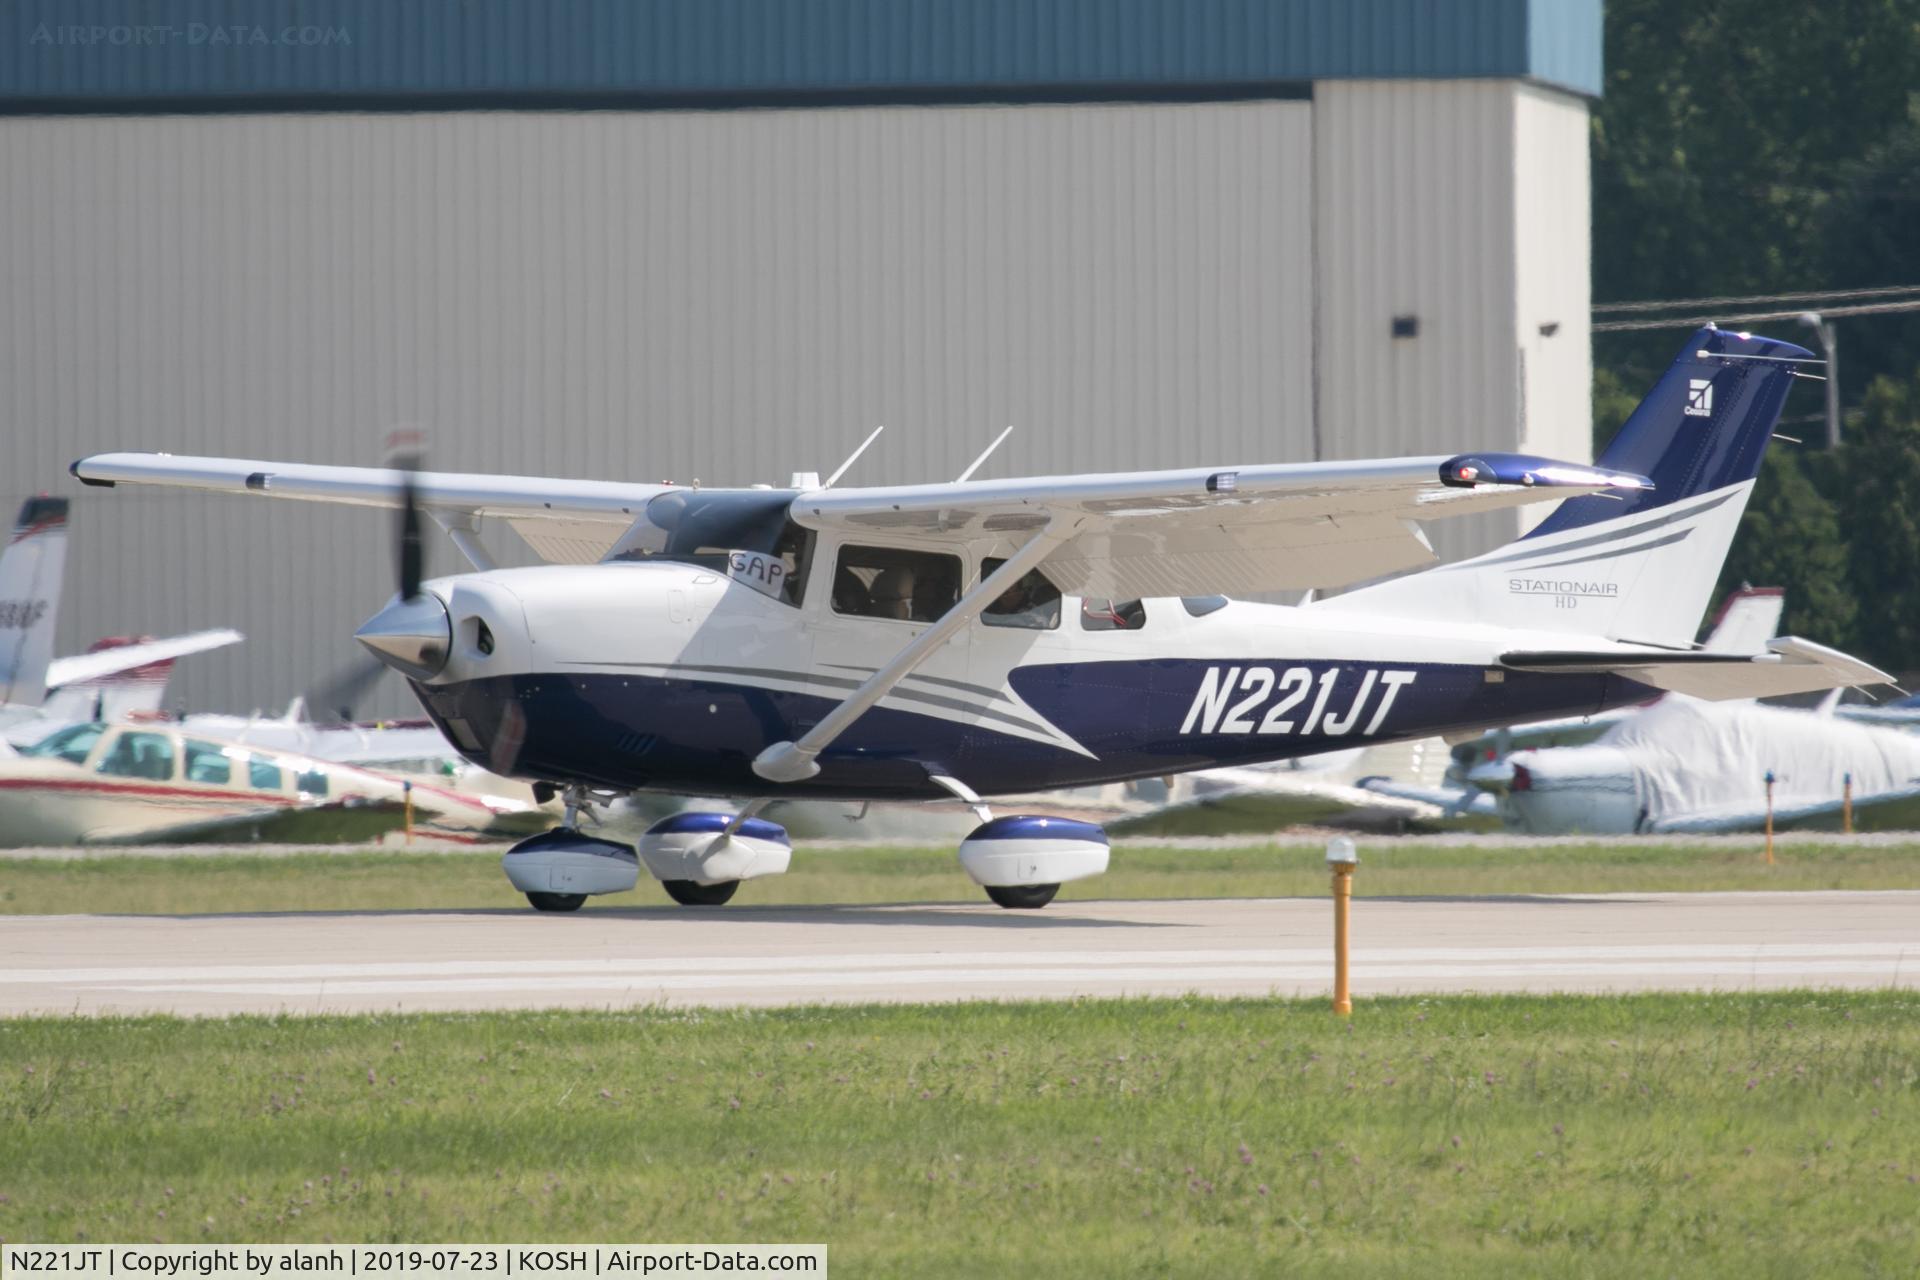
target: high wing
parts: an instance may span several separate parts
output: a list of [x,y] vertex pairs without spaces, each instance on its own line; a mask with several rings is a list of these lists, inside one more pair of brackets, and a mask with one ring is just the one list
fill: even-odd
[[[466,527],[484,517],[503,519],[544,559],[555,563],[590,563],[602,559],[653,497],[674,487],[669,485],[423,471],[410,473],[420,506],[446,525]],[[371,507],[399,508],[407,473],[387,468],[348,467],[146,453],[109,453],[75,461],[69,471],[85,484],[108,487],[128,483]]]
[[[1651,488],[1646,478],[1522,455],[1480,454],[1031,478],[878,488],[818,489],[795,494],[793,516],[812,528],[969,541],[1026,537],[1050,526],[1066,535],[1038,566],[1064,592],[1118,596],[1162,596],[1340,586],[1435,560],[1419,522],[1583,494]],[[583,563],[603,556],[665,485],[417,471],[411,475],[419,504],[444,524],[468,526],[484,516],[506,520],[546,560]],[[396,470],[116,452],[74,462],[71,473],[89,485],[133,483],[389,508],[400,506],[405,474]]]
[[53,660],[48,666],[46,685],[50,689],[101,678],[154,663],[199,653],[241,642],[245,637],[235,629],[220,628],[138,643]]
[[960,540],[1021,537],[1051,525],[1069,534],[1038,566],[1065,593],[1122,597],[1251,592],[1340,586],[1435,561],[1420,522],[1588,493],[1651,488],[1645,478],[1519,455],[1484,454],[1013,479],[964,483],[809,491],[795,499],[793,517],[802,525],[849,534],[927,536]]

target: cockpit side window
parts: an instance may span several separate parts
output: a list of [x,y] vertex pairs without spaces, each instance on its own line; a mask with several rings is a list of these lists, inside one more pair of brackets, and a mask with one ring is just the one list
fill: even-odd
[[842,614],[918,622],[933,622],[948,612],[958,600],[961,577],[961,561],[957,556],[901,549],[847,545],[840,550],[832,592],[833,610]]
[[146,732],[126,731],[113,744],[96,767],[96,772],[106,775],[136,778],[157,781],[171,781],[174,773],[175,752],[172,738],[163,734]]

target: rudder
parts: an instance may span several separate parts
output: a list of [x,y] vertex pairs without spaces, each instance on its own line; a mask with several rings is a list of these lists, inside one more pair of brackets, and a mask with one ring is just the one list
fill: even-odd
[[65,555],[68,498],[41,495],[25,501],[5,552],[0,554],[0,704],[38,706],[44,698]]

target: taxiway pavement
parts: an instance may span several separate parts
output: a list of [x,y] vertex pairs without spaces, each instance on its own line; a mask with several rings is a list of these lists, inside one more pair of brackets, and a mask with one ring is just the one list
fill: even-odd
[[[372,1011],[1044,998],[1159,994],[1314,995],[1331,988],[1330,905],[1326,899],[1059,902],[1040,912],[1009,912],[984,904],[692,909],[591,906],[574,915],[503,912],[290,913],[253,915],[0,917],[0,1015]],[[1354,994],[1666,990],[1920,986],[1920,891],[1474,897],[1354,900]]]

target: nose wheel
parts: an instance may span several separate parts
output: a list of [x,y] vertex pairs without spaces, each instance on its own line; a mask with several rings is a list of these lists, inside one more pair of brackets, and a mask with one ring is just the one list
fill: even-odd
[[530,904],[538,911],[547,912],[569,912],[578,910],[584,903],[587,895],[583,894],[544,892],[528,892],[525,896]]

